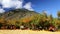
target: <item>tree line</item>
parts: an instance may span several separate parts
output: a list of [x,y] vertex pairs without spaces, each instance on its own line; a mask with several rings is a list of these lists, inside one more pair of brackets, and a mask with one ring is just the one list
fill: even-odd
[[0,29],[25,29],[38,30],[43,30],[41,29],[48,30],[59,30],[60,28],[60,11],[58,11],[57,14],[58,17],[56,18],[53,17],[52,14],[48,15],[47,14],[46,12],[41,12],[43,13],[38,14],[28,17],[22,18],[18,20],[14,19],[10,20],[5,20],[2,16],[2,19],[0,16]]

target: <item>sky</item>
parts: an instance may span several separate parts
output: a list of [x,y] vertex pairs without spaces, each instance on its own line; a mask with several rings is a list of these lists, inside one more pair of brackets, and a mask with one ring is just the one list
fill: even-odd
[[60,9],[60,0],[0,0],[0,13],[4,13],[6,11],[13,9],[23,8],[27,9],[31,11],[35,11],[39,13],[41,13],[44,9],[46,11],[48,15],[51,14],[54,16],[52,17],[57,17],[57,13]]

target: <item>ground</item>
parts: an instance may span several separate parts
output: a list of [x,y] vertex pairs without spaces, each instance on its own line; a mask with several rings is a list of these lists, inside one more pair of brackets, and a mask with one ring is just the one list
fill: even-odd
[[0,34],[60,34],[60,32],[52,32],[41,30],[43,31],[38,31],[26,30],[0,30]]

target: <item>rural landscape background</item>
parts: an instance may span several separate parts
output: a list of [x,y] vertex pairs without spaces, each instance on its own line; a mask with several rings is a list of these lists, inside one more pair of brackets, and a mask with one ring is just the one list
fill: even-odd
[[[24,34],[28,33],[27,34],[31,33],[29,34],[36,34],[36,33],[41,34],[47,33],[50,34],[48,33],[54,34],[55,33],[56,34],[60,32],[60,1],[59,3],[60,0],[36,0],[38,1],[34,0],[0,0],[0,33],[4,34],[5,33],[5,34],[9,34],[13,33],[14,34],[14,32],[16,32],[15,34],[17,34],[18,31],[18,34],[21,34],[19,33],[23,34],[26,33]],[[8,33],[8,31],[9,31],[9,32]],[[20,31],[21,31],[21,32],[20,33]],[[43,33],[43,32],[44,32],[45,33]],[[3,31],[4,31],[4,32],[3,32]],[[13,31],[13,32],[12,32],[12,31]],[[24,33],[23,33],[23,32],[24,32]],[[34,32],[35,32],[35,33],[34,33]]]

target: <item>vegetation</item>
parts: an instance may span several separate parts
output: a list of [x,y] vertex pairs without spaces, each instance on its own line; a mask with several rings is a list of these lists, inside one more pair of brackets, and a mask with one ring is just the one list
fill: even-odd
[[37,30],[43,30],[41,29],[48,30],[59,30],[60,28],[60,11],[57,12],[57,14],[58,18],[55,18],[51,15],[47,15],[47,13],[43,11],[42,13],[38,13],[33,11],[29,11],[25,9],[15,9],[17,10],[12,10],[8,12],[6,12],[3,14],[1,14],[0,19],[0,29],[3,28],[1,29],[5,29],[7,25],[7,29],[17,29],[15,28],[20,29],[21,27],[19,26],[24,26],[23,30],[24,29],[28,29]]

